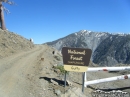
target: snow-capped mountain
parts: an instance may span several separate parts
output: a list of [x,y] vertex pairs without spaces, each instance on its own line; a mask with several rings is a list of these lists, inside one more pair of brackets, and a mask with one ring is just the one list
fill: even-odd
[[106,65],[111,65],[111,66],[116,64],[121,63],[129,64],[130,62],[129,60],[130,56],[130,35],[128,34],[119,33],[115,34],[111,34],[107,32],[96,32],[85,30],[81,30],[78,32],[76,32],[69,35],[60,39],[56,40],[52,42],[48,42],[47,44],[52,46],[60,51],[62,48],[63,47],[75,47],[84,48],[88,48],[92,50],[92,55],[91,60],[95,63],[101,65],[108,66]]

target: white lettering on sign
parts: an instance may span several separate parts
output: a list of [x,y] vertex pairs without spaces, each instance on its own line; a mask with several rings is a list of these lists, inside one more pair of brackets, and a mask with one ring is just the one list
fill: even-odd
[[86,54],[85,50],[81,51],[81,52],[74,50],[68,49],[68,54],[78,54],[85,55]]
[[74,57],[74,55],[70,55],[70,59],[73,60],[78,60],[82,61],[82,57],[83,59],[82,55],[81,57]]

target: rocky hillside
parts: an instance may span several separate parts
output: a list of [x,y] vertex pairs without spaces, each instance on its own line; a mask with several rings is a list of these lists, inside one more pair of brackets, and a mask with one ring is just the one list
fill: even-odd
[[70,47],[90,48],[91,49],[93,53],[92,52],[92,57],[91,59],[93,62],[102,66],[111,66],[115,65],[119,63],[128,64],[130,64],[130,46],[130,35],[128,34],[111,34],[107,32],[96,32],[84,30],[81,30],[81,31],[73,33],[67,36],[60,39],[56,40],[52,42],[48,42],[47,44],[52,46],[57,49],[60,50],[65,46]]
[[110,35],[110,36],[103,40],[98,47],[94,52],[93,59],[94,59],[93,62],[101,65],[107,64],[105,65],[111,65],[111,66],[119,63],[130,64],[130,35]]
[[34,47],[34,44],[32,43],[27,39],[17,34],[6,30],[1,30],[0,28],[0,58],[2,58],[13,54],[19,51],[26,51]]

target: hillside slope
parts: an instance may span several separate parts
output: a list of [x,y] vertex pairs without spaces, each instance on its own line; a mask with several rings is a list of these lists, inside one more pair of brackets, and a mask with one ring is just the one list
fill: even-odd
[[8,56],[20,51],[25,51],[29,50],[34,47],[34,44],[32,43],[27,39],[17,34],[6,30],[1,30],[0,28],[0,58],[2,58],[6,56]]
[[94,52],[93,59],[94,59],[93,62],[98,64],[101,65],[112,66],[119,63],[130,64],[130,35],[126,35],[122,36],[118,35],[111,35],[111,36],[103,40]]

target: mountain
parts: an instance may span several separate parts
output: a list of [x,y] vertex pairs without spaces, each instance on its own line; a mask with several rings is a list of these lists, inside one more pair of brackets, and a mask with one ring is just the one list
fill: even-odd
[[107,32],[96,32],[84,30],[81,30],[81,31],[73,33],[67,36],[51,42],[49,42],[45,43],[61,51],[62,47],[75,47],[84,48],[88,48],[92,50],[92,55],[91,59],[94,63],[99,65],[102,66],[113,66],[120,63],[126,64],[130,64],[130,35],[128,34],[111,34]]
[[117,34],[115,35],[111,35],[102,41],[95,51],[94,50],[93,59],[94,59],[93,62],[101,65],[107,64],[105,65],[111,65],[111,66],[119,63],[128,64],[130,64],[130,35],[123,35]]

